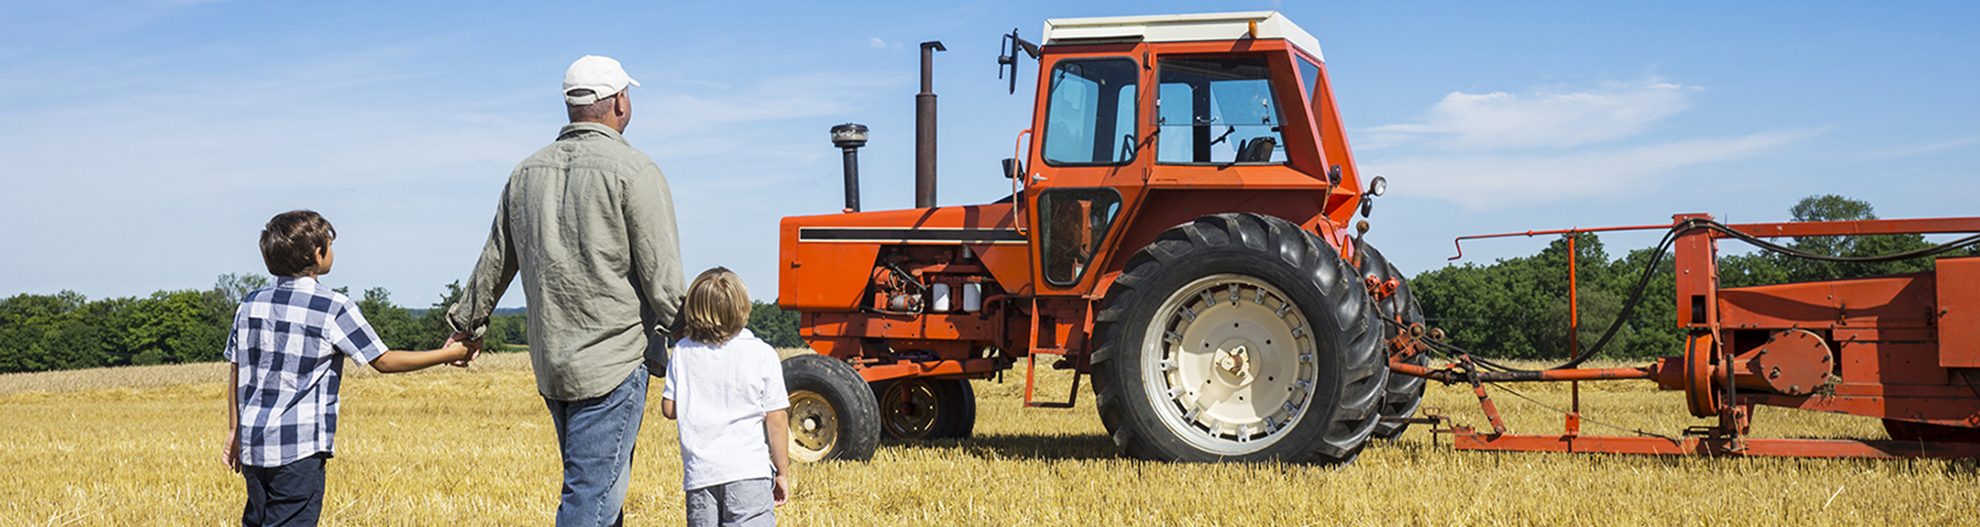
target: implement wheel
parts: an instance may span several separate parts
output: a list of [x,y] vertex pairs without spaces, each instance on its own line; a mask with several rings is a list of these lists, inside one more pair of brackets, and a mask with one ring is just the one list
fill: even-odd
[[976,403],[971,385],[967,379],[920,379],[911,378],[873,383],[872,390],[878,402],[882,433],[892,440],[919,440],[957,438],[967,438],[972,434]]
[[[1381,284],[1393,278],[1398,284],[1391,295],[1375,301],[1377,316],[1384,320],[1378,329],[1384,340],[1393,339],[1407,332],[1409,327],[1421,324],[1425,321],[1420,306],[1409,289],[1406,277],[1375,248],[1361,240],[1356,240],[1358,267],[1363,278]],[[1392,373],[1388,379],[1380,411],[1383,418],[1407,418],[1414,414],[1420,405],[1425,389],[1425,379]],[[1384,421],[1375,426],[1373,438],[1388,440],[1398,438],[1406,429],[1409,423]],[[1427,367],[1430,358],[1427,353],[1420,353],[1409,359],[1409,363]],[[1399,350],[1389,349],[1385,342],[1384,352],[1393,353]]]
[[877,405],[863,378],[844,361],[821,355],[806,353],[782,360],[783,373],[790,403],[789,413],[790,457],[805,462],[828,460],[869,460],[877,447],[880,421]]
[[1219,214],[1171,228],[1133,256],[1107,294],[1097,315],[1093,375],[1101,419],[1122,452],[1136,458],[1181,461],[1272,461],[1338,463],[1354,459],[1375,427],[1388,373],[1377,324],[1365,287],[1335,249],[1286,220],[1254,214]]

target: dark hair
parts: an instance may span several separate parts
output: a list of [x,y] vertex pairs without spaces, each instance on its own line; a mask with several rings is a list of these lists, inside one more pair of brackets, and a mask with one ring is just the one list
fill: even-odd
[[268,273],[278,276],[297,276],[306,274],[313,270],[316,264],[316,255],[327,248],[336,237],[336,231],[330,223],[316,212],[308,210],[295,210],[279,214],[270,219],[260,234],[260,247]]
[[[605,118],[615,109],[616,99],[620,94],[616,94],[599,98],[587,105],[571,105],[567,103],[567,116],[571,122],[579,122],[583,121],[596,122]],[[573,95],[590,95],[595,93],[587,89],[576,89],[569,93]]]

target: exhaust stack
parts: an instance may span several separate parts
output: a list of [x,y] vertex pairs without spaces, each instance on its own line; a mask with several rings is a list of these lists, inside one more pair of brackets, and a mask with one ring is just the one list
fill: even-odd
[[932,70],[933,52],[947,51],[940,41],[927,41],[920,44],[921,57],[920,68],[920,91],[916,97],[915,208],[935,207],[936,202],[936,116],[937,102],[932,87]]
[[858,167],[858,149],[866,144],[868,128],[861,124],[848,122],[831,128],[832,143],[843,150],[843,160],[845,212],[857,212],[861,210],[859,198]]

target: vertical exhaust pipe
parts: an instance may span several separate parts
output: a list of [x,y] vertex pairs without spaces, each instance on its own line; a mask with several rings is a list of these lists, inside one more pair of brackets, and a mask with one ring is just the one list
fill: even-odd
[[858,169],[858,149],[866,144],[868,128],[861,124],[848,122],[831,128],[832,143],[843,150],[843,163],[845,212],[857,212],[861,210],[859,196]]
[[947,51],[940,41],[927,41],[920,44],[921,57],[920,68],[920,91],[916,96],[916,139],[915,208],[935,207],[936,202],[936,116],[937,102],[932,87],[932,70],[933,52]]

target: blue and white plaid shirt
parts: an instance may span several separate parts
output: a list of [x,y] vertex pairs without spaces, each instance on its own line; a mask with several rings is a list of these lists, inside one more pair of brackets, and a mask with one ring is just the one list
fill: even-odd
[[238,434],[243,465],[274,468],[320,453],[332,454],[344,355],[369,364],[387,350],[351,300],[310,278],[279,277],[275,285],[250,292],[241,302],[224,354],[238,372],[239,384],[235,386],[239,410]]

